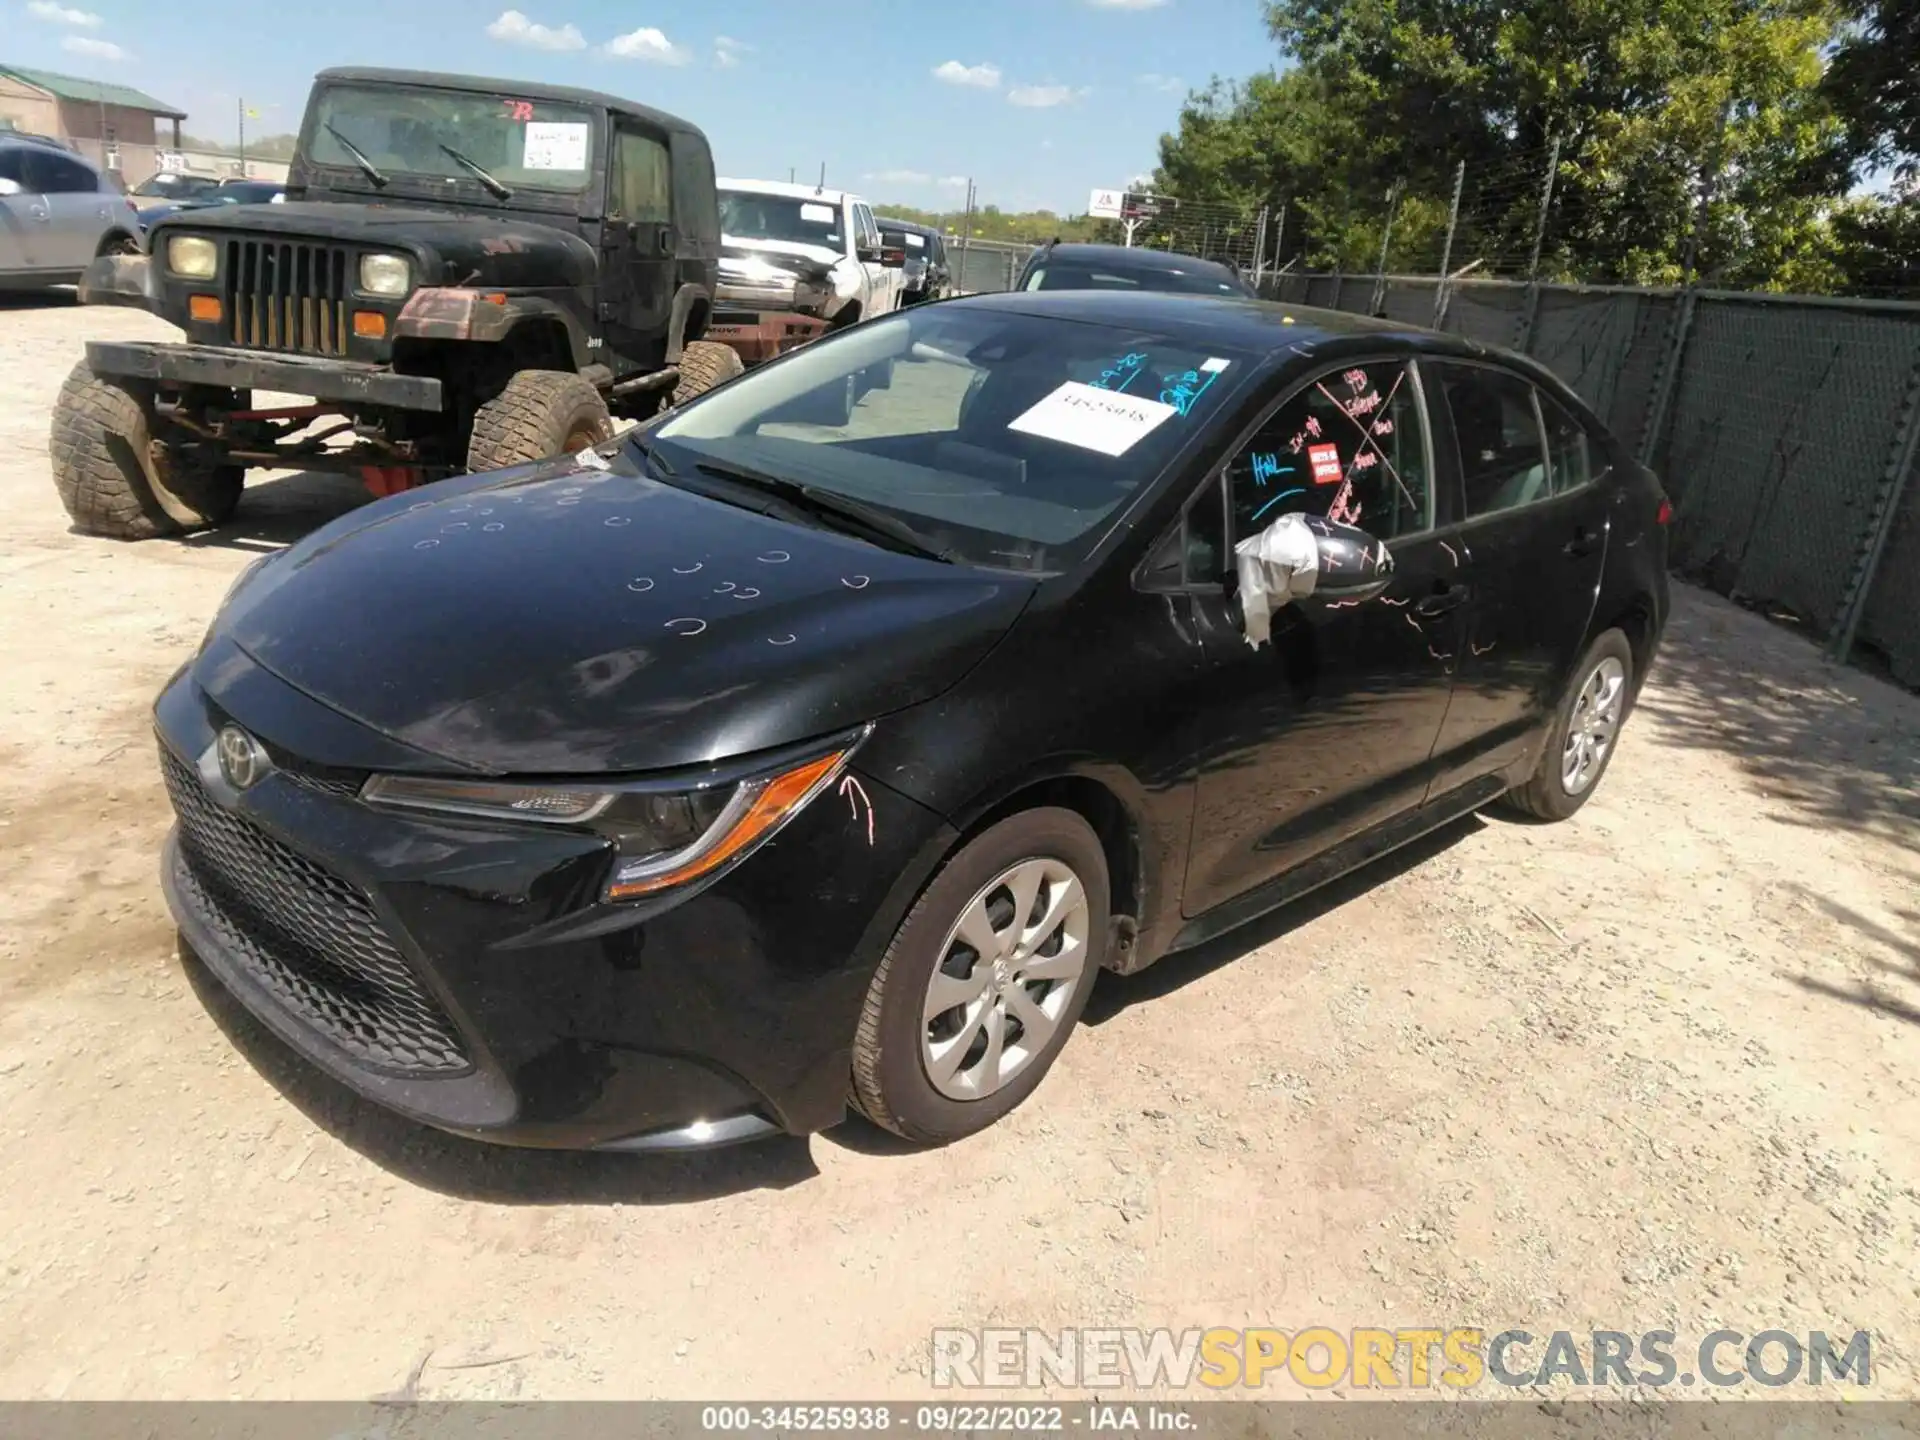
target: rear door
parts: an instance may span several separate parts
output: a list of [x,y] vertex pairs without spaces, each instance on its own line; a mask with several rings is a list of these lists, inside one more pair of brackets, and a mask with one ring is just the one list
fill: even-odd
[[1486,362],[1423,362],[1441,450],[1457,475],[1464,519],[1456,534],[1471,587],[1467,633],[1455,695],[1441,737],[1434,795],[1520,758],[1555,708],[1585,642],[1604,569],[1609,526],[1603,475],[1595,470],[1607,462],[1572,416],[1520,374]]
[[38,232],[45,227],[46,207],[40,197],[26,188],[23,158],[24,146],[0,147],[0,275],[23,275],[38,268]]
[[883,244],[877,223],[869,207],[863,202],[855,201],[852,206],[858,247],[868,257],[861,262],[867,283],[867,299],[863,306],[863,316],[877,315],[894,309],[897,301],[895,271],[889,269],[880,262],[878,256]]
[[111,205],[117,197],[110,189],[103,189],[99,174],[76,158],[53,150],[28,149],[25,159],[29,188],[38,192],[47,214],[41,233],[40,266],[58,272],[80,272],[93,260],[112,217]]

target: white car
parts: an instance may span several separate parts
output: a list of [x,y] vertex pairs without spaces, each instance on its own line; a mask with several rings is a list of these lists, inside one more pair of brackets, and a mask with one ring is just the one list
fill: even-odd
[[902,267],[883,263],[881,235],[868,202],[853,193],[790,183],[722,178],[718,182],[723,247],[717,299],[721,307],[816,314],[836,328],[898,308],[902,293]]

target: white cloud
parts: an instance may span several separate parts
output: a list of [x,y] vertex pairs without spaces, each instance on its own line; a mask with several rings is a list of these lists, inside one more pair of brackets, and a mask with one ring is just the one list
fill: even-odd
[[86,28],[97,28],[103,24],[102,17],[97,14],[73,8],[60,4],[55,0],[30,0],[26,10],[35,18],[57,24]]
[[739,64],[742,55],[751,51],[753,47],[729,36],[721,35],[714,40],[715,54],[715,64],[721,68],[731,68]]
[[130,53],[118,44],[88,36],[66,36],[61,43],[63,49],[76,54],[108,61],[119,61],[131,58]]
[[966,176],[946,176],[940,178],[937,183],[940,187],[955,189],[965,189],[969,182]]
[[1152,72],[1148,72],[1137,77],[1138,83],[1147,88],[1171,94],[1183,93],[1189,88],[1181,78]]
[[1030,108],[1050,108],[1073,102],[1091,93],[1087,87],[1078,88],[1062,85],[1017,85],[1008,90],[1007,99],[1013,105]]
[[1085,0],[1093,8],[1136,11],[1157,8],[1166,4],[1169,0]]
[[886,184],[913,185],[924,185],[930,183],[932,178],[929,174],[909,169],[890,169],[876,172],[868,172],[863,176],[864,180]]
[[486,27],[486,35],[498,41],[546,51],[576,51],[586,48],[585,38],[577,26],[568,23],[556,28],[534,22],[519,10],[507,10]]
[[955,60],[949,60],[934,68],[931,73],[937,79],[950,84],[980,88],[997,88],[1001,82],[1002,72],[996,65],[985,63],[969,66]]
[[672,65],[684,65],[691,57],[686,49],[671,42],[660,29],[653,27],[641,27],[609,41],[603,49],[609,56]]

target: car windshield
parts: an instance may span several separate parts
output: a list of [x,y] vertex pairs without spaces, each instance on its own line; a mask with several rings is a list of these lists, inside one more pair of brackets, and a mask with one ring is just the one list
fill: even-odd
[[279,185],[259,182],[224,184],[215,194],[225,203],[260,203],[269,201],[283,189]]
[[1054,261],[1034,269],[1024,288],[1030,291],[1066,289],[1076,290],[1097,289],[1231,295],[1245,295],[1245,288],[1234,277],[1213,266],[1196,263],[1188,267],[1127,267],[1101,262]]
[[823,246],[838,251],[844,244],[841,205],[744,191],[722,190],[719,194],[722,233],[731,239],[766,240]]
[[134,186],[129,193],[143,197],[176,198],[213,189],[216,182],[210,179],[172,174],[157,174]]
[[386,86],[335,85],[321,93],[305,141],[312,162],[359,171],[370,165],[384,176],[432,177],[481,184],[471,167],[476,165],[505,187],[579,191],[587,186],[592,172],[593,113],[581,107],[502,94]]
[[675,475],[698,482],[702,467],[723,475],[728,468],[816,488],[889,512],[933,548],[982,566],[1044,572],[1066,569],[1090,553],[1115,518],[1221,408],[1253,367],[1246,353],[1131,329],[992,309],[944,306],[909,310],[861,324],[741,377],[669,419],[650,435],[655,456]]

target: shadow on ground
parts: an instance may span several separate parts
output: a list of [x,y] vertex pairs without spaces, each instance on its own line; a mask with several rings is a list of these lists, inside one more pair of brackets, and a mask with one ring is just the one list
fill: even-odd
[[818,1175],[806,1140],[781,1136],[742,1146],[683,1155],[648,1155],[532,1150],[471,1141],[423,1126],[363,1099],[307,1062],[251,1016],[182,942],[177,955],[185,978],[221,1030],[255,1071],[319,1128],[400,1179],[455,1198],[510,1205],[591,1204],[665,1205],[696,1203],[755,1189],[782,1189]]
[[236,516],[218,528],[189,534],[172,542],[194,549],[226,549],[263,554],[290,544],[346,513],[372,501],[372,495],[353,477],[329,472],[313,471],[285,475],[280,478],[253,480],[245,487]]
[[1782,633],[1762,619],[1710,600],[1676,583],[1673,615],[1641,710],[1663,722],[1657,744],[1717,750],[1730,756],[1761,789],[1772,819],[1808,828],[1838,827],[1873,834],[1920,856],[1920,700],[1870,676],[1829,664],[1797,637]]
[[1895,986],[1920,994],[1920,910],[1899,910],[1892,913],[1907,931],[1906,935],[1807,886],[1797,884],[1790,887],[1843,928],[1885,953],[1862,955],[1867,972],[1850,986],[1842,986],[1807,975],[1793,977],[1800,988],[1915,1025],[1920,1025],[1920,1007],[1893,991]]

